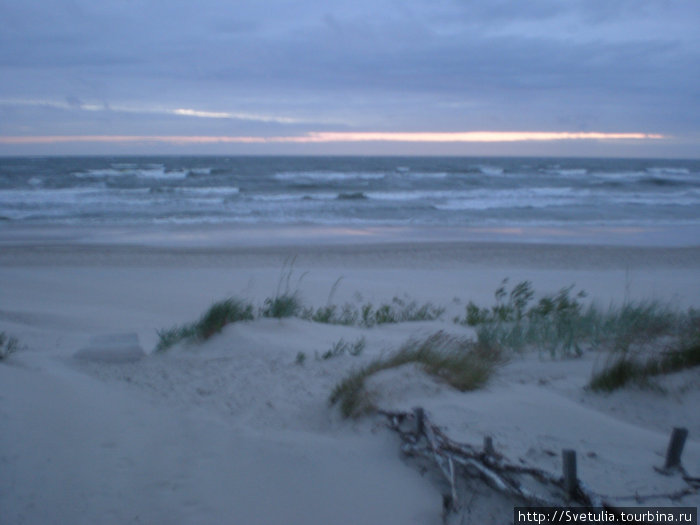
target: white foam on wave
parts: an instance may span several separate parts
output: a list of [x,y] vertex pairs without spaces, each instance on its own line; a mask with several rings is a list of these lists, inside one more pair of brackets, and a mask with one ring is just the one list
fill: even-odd
[[372,180],[381,179],[385,177],[384,173],[362,172],[346,172],[316,171],[302,171],[298,172],[280,172],[275,174],[274,179],[289,182],[327,182],[351,180],[355,179],[364,180]]
[[379,191],[371,192],[366,192],[365,194],[368,199],[378,200],[395,201],[426,200],[450,198],[449,197],[462,194],[467,195],[471,192],[465,191],[431,190],[421,191],[415,191],[408,190],[402,191],[383,192]]
[[614,181],[618,182],[623,181],[636,182],[657,179],[661,181],[671,181],[680,183],[691,182],[700,182],[699,178],[688,170],[682,169],[649,168],[643,171],[598,172],[594,172],[590,175],[598,179]]
[[137,176],[145,178],[162,179],[183,179],[187,177],[187,171],[169,171],[162,167],[158,167],[160,168],[155,168],[142,170],[138,170],[136,173]]
[[409,173],[402,174],[403,177],[407,177],[413,179],[445,179],[449,175],[445,172],[411,172]]
[[597,179],[609,180],[613,181],[630,180],[634,181],[642,178],[648,176],[647,172],[633,171],[622,171],[618,172],[592,172],[591,176]]
[[16,189],[0,190],[0,205],[11,207],[20,204],[40,205],[51,204],[73,204],[85,199],[106,194],[104,187],[78,187],[76,188],[42,189],[25,190],[23,189]]
[[541,188],[499,189],[449,190],[431,190],[380,192],[367,192],[366,196],[371,199],[379,200],[396,201],[426,200],[430,201],[448,199],[474,199],[489,198],[493,199],[528,198],[548,196],[581,196],[589,194],[589,190],[575,190],[569,187],[557,188],[549,187]]
[[546,170],[546,173],[557,175],[565,178],[570,177],[580,177],[584,176],[588,174],[588,169],[584,168],[554,168]]
[[208,167],[204,168],[192,168],[187,171],[190,173],[196,175],[210,175],[212,171],[212,167]]
[[598,207],[626,205],[649,206],[700,206],[700,190],[694,190],[677,192],[648,194],[639,193],[627,194],[619,194],[602,191],[583,190],[570,188],[533,188],[516,190],[475,190],[467,198],[452,197],[444,202],[433,204],[436,209],[449,211],[470,210],[533,208],[590,205]]
[[495,176],[501,175],[504,173],[504,169],[500,166],[488,165],[479,165],[475,168],[484,175]]
[[73,173],[77,178],[105,178],[131,176],[156,179],[183,179],[187,177],[188,171],[178,170],[168,170],[162,165],[146,165],[146,167],[131,167],[131,165],[125,164],[121,165],[113,165],[109,168],[92,169],[85,171]]
[[436,209],[449,211],[468,210],[481,210],[501,208],[542,208],[558,206],[571,206],[591,197],[593,193],[587,190],[575,190],[571,188],[526,188],[514,190],[488,190],[482,189],[465,192],[460,197],[453,195],[444,202],[433,204]]
[[94,178],[109,177],[122,176],[126,174],[131,174],[132,170],[125,169],[106,168],[102,169],[93,169],[82,172],[77,172],[72,174],[79,178]]
[[623,205],[668,206],[700,206],[700,190],[690,190],[688,191],[682,191],[663,193],[656,193],[652,195],[637,193],[612,196],[609,201],[614,204]]
[[650,167],[646,169],[647,172],[654,175],[690,175],[690,170],[686,168],[680,167],[666,167],[662,166],[656,167]]

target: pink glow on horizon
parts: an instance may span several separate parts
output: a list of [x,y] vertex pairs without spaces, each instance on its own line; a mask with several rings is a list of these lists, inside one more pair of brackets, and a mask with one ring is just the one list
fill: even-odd
[[668,138],[660,134],[634,133],[572,132],[509,132],[475,131],[473,132],[312,132],[298,136],[273,136],[269,137],[243,136],[190,136],[84,135],[70,136],[66,135],[44,136],[0,136],[0,144],[50,144],[83,142],[90,143],[127,143],[144,142],[167,143],[184,145],[189,144],[251,143],[327,143],[350,142],[401,142],[424,143],[477,143],[567,141],[574,140],[654,140]]
[[636,140],[665,138],[660,134],[626,133],[576,132],[501,132],[475,131],[473,132],[313,132],[308,134],[308,142],[353,142],[376,141],[415,142],[509,142],[532,141],[581,140],[619,140],[629,139]]

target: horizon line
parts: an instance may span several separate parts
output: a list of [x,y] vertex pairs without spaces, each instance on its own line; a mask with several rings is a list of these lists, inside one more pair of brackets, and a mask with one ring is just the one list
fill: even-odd
[[304,135],[290,136],[229,136],[145,135],[52,135],[30,136],[0,136],[0,144],[14,145],[27,144],[89,143],[124,143],[143,142],[170,143],[175,145],[238,143],[244,144],[315,143],[369,142],[445,143],[497,143],[530,142],[580,141],[591,140],[602,141],[615,140],[658,140],[670,138],[666,135],[651,133],[562,132],[539,132],[517,131],[504,132],[492,131],[471,131],[469,132],[308,132]]

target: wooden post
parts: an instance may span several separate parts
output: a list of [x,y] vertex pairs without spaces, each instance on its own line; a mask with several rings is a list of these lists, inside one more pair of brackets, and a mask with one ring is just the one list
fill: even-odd
[[495,450],[493,444],[493,440],[491,436],[485,436],[484,439],[484,452],[486,455],[493,456],[495,455]]
[[670,470],[681,466],[681,457],[686,439],[688,435],[688,428],[675,427],[672,432],[667,451],[664,469]]
[[424,432],[425,416],[424,409],[420,407],[414,408],[415,426],[415,433],[419,436],[423,434]]
[[578,487],[576,456],[575,450],[565,449],[562,452],[563,470],[564,488],[568,497],[573,497]]

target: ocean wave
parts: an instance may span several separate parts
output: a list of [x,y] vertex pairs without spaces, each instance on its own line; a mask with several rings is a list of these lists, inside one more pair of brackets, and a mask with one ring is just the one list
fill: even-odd
[[191,168],[187,170],[187,175],[188,177],[193,176],[206,176],[211,175],[213,170],[210,166],[206,168]]
[[401,174],[401,177],[413,179],[417,180],[424,179],[444,179],[448,177],[448,173],[444,172],[409,172]]
[[190,196],[198,196],[229,197],[241,194],[238,187],[181,187],[159,186],[161,187],[148,188],[144,189],[148,192],[155,194],[171,194],[185,197]]
[[394,225],[404,220],[418,224],[479,224],[492,220],[528,221],[533,220],[610,221],[655,219],[700,220],[700,163],[692,161],[627,161],[601,159],[569,161],[550,159],[457,159],[385,158],[301,159],[256,158],[231,160],[211,158],[103,158],[0,160],[0,215],[14,220],[48,220],[125,223],[175,219],[196,223],[213,221],[288,222],[321,223],[328,222],[372,224],[385,220]]
[[465,192],[461,195],[453,195],[444,202],[434,204],[435,208],[441,210],[480,210],[509,208],[513,209],[554,207],[574,205],[593,196],[591,190],[580,190],[567,187],[562,188],[544,187],[542,188],[528,188],[501,190],[488,190],[482,189]]
[[500,199],[523,199],[554,196],[582,197],[590,195],[590,190],[574,189],[570,187],[544,187],[540,188],[491,189],[484,188],[469,190],[413,190],[386,192],[366,192],[367,197],[371,199],[393,201],[433,200],[458,199],[481,199],[485,198]]
[[247,196],[250,200],[262,202],[277,202],[311,200],[332,200],[337,199],[338,194],[333,192],[327,192],[323,193],[304,194],[296,193],[263,194],[256,194]]
[[63,204],[73,204],[100,195],[104,195],[108,194],[103,187],[79,187],[75,188],[43,189],[30,189],[32,190],[16,189],[0,190],[0,205],[9,207],[13,206],[28,205],[42,205],[54,203]]
[[551,168],[544,171],[547,173],[557,175],[565,178],[572,177],[581,177],[588,174],[588,169],[584,168]]
[[641,194],[634,194],[614,195],[609,198],[610,203],[618,205],[640,205],[653,207],[654,206],[700,206],[700,191],[696,190],[691,191],[660,193],[651,195]]
[[648,176],[647,172],[641,171],[627,171],[605,172],[593,171],[590,175],[596,179],[600,179],[608,181],[614,181],[618,182],[633,181],[639,180],[640,178]]
[[187,171],[179,170],[168,170],[162,167],[158,168],[146,169],[136,171],[135,173],[138,177],[156,179],[185,179],[189,173]]
[[669,186],[681,186],[687,183],[685,182],[687,181],[679,180],[676,178],[668,178],[656,177],[652,176],[650,177],[646,177],[640,178],[638,182],[642,184],[647,184],[647,185],[664,187]]
[[272,177],[277,180],[291,182],[323,182],[344,181],[356,179],[363,180],[370,180],[383,179],[386,175],[383,173],[369,172],[343,172],[321,171],[295,171],[291,172],[279,172]]
[[170,170],[161,165],[148,165],[145,167],[116,167],[93,169],[73,173],[73,175],[79,178],[106,178],[130,176],[151,179],[183,179],[187,177],[189,171],[181,170]]
[[669,167],[659,166],[661,167],[654,166],[646,169],[647,172],[654,175],[690,175],[690,170],[686,168],[682,167]]
[[606,192],[578,191],[555,191],[549,190],[537,192],[530,190],[525,190],[514,192],[484,192],[480,190],[467,198],[451,198],[444,202],[432,204],[435,209],[447,211],[503,209],[535,209],[583,206],[593,206],[597,208],[613,206],[645,206],[649,207],[670,206],[700,206],[700,191],[690,191],[659,194],[614,194]]
[[553,207],[571,206],[575,203],[570,199],[559,198],[561,199],[522,200],[518,199],[504,200],[506,199],[453,199],[441,204],[435,204],[434,208],[440,210],[450,211],[469,210],[508,209],[548,208]]
[[691,183],[700,183],[700,178],[691,173],[687,170],[667,171],[656,170],[656,171],[645,170],[643,171],[598,172],[590,174],[597,179],[609,181],[637,183],[660,186],[667,185],[681,185]]
[[388,192],[380,191],[366,192],[365,194],[369,199],[391,201],[405,201],[431,199],[441,199],[448,198],[456,194],[469,193],[462,191],[436,190],[427,190],[423,191],[417,190],[407,190],[405,191],[394,191]]
[[128,169],[106,168],[101,169],[91,169],[86,171],[76,172],[73,173],[74,176],[80,178],[94,178],[109,177],[122,176],[126,174],[130,174],[132,170]]
[[503,167],[491,165],[477,165],[475,167],[477,171],[485,175],[491,176],[495,176],[502,175],[505,171]]

